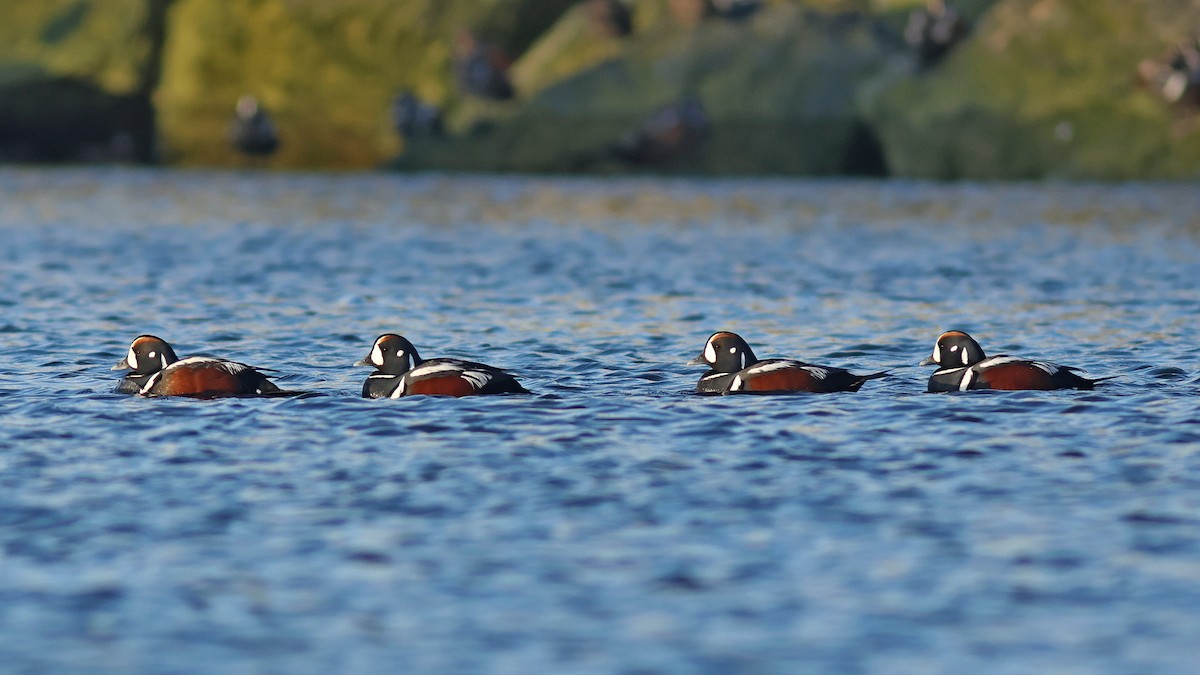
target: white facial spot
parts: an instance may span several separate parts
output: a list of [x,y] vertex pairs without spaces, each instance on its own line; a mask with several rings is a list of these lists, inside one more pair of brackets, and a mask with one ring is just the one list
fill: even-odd
[[969,365],[969,358],[968,353],[966,349],[964,349],[961,354],[962,363],[965,365]]
[[155,351],[151,351],[148,353],[148,357],[152,359],[157,357],[157,355]]
[[706,345],[704,352],[704,357],[707,362],[711,363],[715,363],[717,357],[714,345],[710,340]]
[[373,347],[370,357],[370,362],[376,366],[383,366],[383,354],[378,341]]
[[136,370],[138,367],[136,355],[131,345],[128,353],[126,357],[126,363],[130,369]]
[[744,352],[740,354],[740,366],[743,370],[746,366],[746,355]]
[[941,356],[940,341],[939,343],[935,343],[935,347],[932,356],[932,360],[936,363],[941,363]]
[[953,353],[957,351],[959,347],[958,345],[952,345],[949,350],[952,354]]

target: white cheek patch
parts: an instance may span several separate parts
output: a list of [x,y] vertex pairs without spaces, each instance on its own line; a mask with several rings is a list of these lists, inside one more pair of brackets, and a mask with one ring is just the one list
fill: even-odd
[[961,354],[961,358],[963,365],[969,365],[969,361],[968,350],[964,349]]
[[704,352],[704,357],[707,362],[711,363],[715,363],[717,358],[715,347],[711,341],[706,344]]
[[138,366],[136,354],[131,346],[126,357],[126,363],[130,369],[136,370]]
[[383,358],[382,351],[378,342],[373,347],[370,357],[370,362],[376,366],[383,366]]
[[940,342],[935,344],[932,356],[932,360],[936,363],[941,363],[941,355]]

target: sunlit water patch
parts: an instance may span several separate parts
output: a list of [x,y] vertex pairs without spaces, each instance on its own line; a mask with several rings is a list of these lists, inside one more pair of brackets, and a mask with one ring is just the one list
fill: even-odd
[[[1200,194],[1191,185],[1063,186],[781,181],[588,180],[12,169],[0,171],[0,416],[0,656],[14,670],[366,672],[417,671],[842,672],[1191,672],[1200,660],[1200,290]],[[213,353],[277,370],[280,384],[322,395],[294,400],[149,400],[115,395],[113,365],[140,332],[162,335],[182,354]],[[700,372],[684,365],[715,329],[738,330],[762,357],[787,356],[891,375],[854,394],[705,398],[689,395]],[[486,361],[515,371],[535,395],[464,399],[359,400],[364,370],[350,367],[382,332],[404,333],[424,354]],[[942,329],[969,329],[988,350],[1047,358],[1115,379],[1093,392],[923,394],[929,370],[916,367]]]

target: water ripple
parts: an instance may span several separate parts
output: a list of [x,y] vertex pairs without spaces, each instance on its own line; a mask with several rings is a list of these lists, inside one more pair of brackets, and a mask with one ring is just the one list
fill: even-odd
[[[0,169],[0,307],[0,488],[0,651],[14,671],[79,669],[164,670],[378,671],[403,662],[413,671],[797,672],[988,671],[1190,672],[1200,655],[1200,536],[1195,535],[1200,483],[1200,294],[1200,194],[1190,185],[1069,186],[767,181],[631,180]],[[162,334],[183,354],[213,353],[277,370],[280,383],[319,395],[292,399],[150,400],[114,395],[111,367],[139,332]],[[890,375],[854,394],[738,397],[692,396],[698,370],[684,365],[717,328],[743,332],[761,357],[789,356]],[[360,400],[364,370],[351,367],[380,332],[404,332],[426,356],[469,357],[513,369],[535,395],[464,399]],[[942,329],[972,330],[989,350],[1045,357],[1114,379],[1094,392],[923,393],[928,371],[916,366]]]

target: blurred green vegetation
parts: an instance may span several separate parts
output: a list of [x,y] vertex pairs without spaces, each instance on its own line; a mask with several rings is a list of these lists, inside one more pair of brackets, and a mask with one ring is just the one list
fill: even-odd
[[883,89],[864,93],[863,108],[872,127],[878,130],[893,171],[901,175],[943,178],[1023,179],[1049,177],[1097,179],[1178,178],[1200,176],[1200,119],[1195,111],[1170,106],[1136,81],[1137,64],[1200,32],[1200,4],[1186,0],[1004,0],[980,20],[972,37],[930,76],[893,79]]
[[[601,29],[587,0],[43,0],[0,5],[0,159],[159,161],[218,166],[243,164],[229,143],[234,103],[241,95],[255,95],[274,118],[282,141],[278,153],[258,163],[278,167],[357,168],[387,166],[413,170],[650,171],[701,173],[888,174],[941,178],[1168,178],[1200,175],[1200,112],[1165,102],[1137,82],[1137,64],[1200,32],[1200,5],[1191,0],[959,0],[953,3],[974,26],[968,38],[937,66],[920,71],[902,38],[907,14],[925,0],[765,0],[762,11],[742,19],[689,19],[690,5],[705,0],[631,0],[634,32],[626,37]],[[701,105],[708,125],[669,160],[639,165],[617,150],[656,112],[687,99]],[[455,44],[466,32],[508,55],[516,97],[506,101],[485,100],[461,90],[455,80]],[[403,141],[389,118],[390,101],[404,89],[442,110],[445,136]]]

